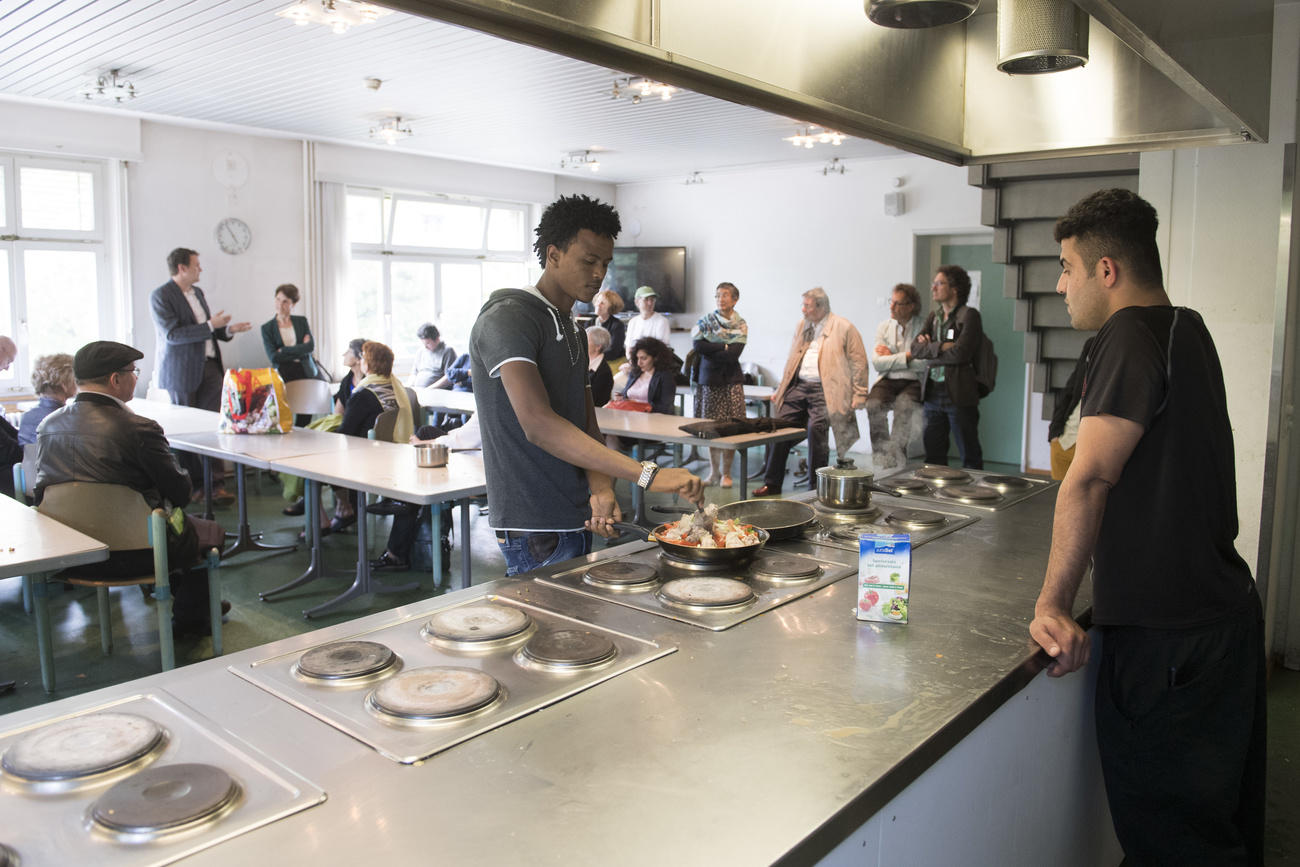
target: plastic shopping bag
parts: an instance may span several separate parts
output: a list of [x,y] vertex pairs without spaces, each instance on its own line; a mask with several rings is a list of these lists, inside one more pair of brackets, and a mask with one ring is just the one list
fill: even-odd
[[279,374],[272,368],[226,370],[221,397],[219,432],[244,434],[287,433],[292,429],[293,413],[287,402],[284,384]]

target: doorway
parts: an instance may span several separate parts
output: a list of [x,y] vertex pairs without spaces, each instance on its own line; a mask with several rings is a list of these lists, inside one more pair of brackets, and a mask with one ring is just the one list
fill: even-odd
[[[1024,358],[1024,338],[1014,328],[1014,300],[1003,296],[1004,266],[993,261],[991,234],[981,233],[968,235],[918,235],[915,239],[915,281],[929,307],[928,290],[935,269],[942,264],[960,265],[970,274],[972,281],[970,305],[980,311],[985,332],[993,343],[999,360],[997,382],[994,391],[980,402],[979,434],[985,461],[1007,464],[1020,468],[1023,462],[1026,411],[1025,404],[1026,369]],[[950,461],[956,463],[957,453],[954,441],[950,447]]]

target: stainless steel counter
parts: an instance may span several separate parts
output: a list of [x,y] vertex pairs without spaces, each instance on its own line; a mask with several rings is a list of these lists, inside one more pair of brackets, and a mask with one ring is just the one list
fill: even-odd
[[[402,765],[228,672],[227,666],[345,638],[393,616],[390,611],[69,700],[0,717],[2,730],[156,684],[326,791],[328,802],[194,855],[186,864],[258,863],[269,850],[284,864],[344,863],[389,858],[405,864],[418,855],[446,864],[551,863],[691,864],[807,862],[827,853],[1034,677],[1037,669],[1027,627],[1047,559],[1054,490],[934,541],[915,551],[908,625],[857,622],[852,577],[718,633],[527,581],[503,580],[401,609],[402,613],[424,613],[486,590],[679,648],[673,653],[411,766]],[[852,558],[850,553],[820,546],[822,558]]]

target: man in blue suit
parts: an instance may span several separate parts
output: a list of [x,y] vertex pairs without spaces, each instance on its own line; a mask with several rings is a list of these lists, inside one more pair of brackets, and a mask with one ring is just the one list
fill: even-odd
[[[201,272],[198,252],[185,248],[176,248],[166,257],[171,279],[152,292],[150,305],[157,335],[156,365],[158,373],[158,386],[169,392],[173,404],[212,410],[219,410],[224,370],[218,341],[230,341],[234,334],[250,330],[250,322],[231,323],[231,316],[222,309],[212,316],[202,289],[195,285]],[[183,453],[182,462],[194,478],[200,478],[198,460],[191,453]],[[223,492],[216,499],[227,500],[231,498]]]

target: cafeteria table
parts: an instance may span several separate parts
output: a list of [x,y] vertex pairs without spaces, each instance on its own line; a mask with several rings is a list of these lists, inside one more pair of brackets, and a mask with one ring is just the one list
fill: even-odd
[[425,387],[416,390],[417,398],[421,406],[428,410],[447,413],[470,414],[476,412],[475,398],[472,392]]
[[[230,460],[238,464],[261,470],[272,469],[271,460],[317,453],[335,453],[347,450],[346,438],[334,433],[295,427],[287,434],[233,434],[212,432],[168,434],[169,443],[175,448],[198,454],[204,459],[206,483],[211,459]],[[238,529],[233,542],[221,555],[223,559],[250,551],[283,551],[296,549],[297,545],[265,545],[258,540],[262,534],[251,532],[248,522],[245,475],[241,470],[236,473],[237,487]]]
[[[708,448],[729,449],[738,451],[740,458],[739,499],[747,499],[748,477],[748,449],[785,441],[799,441],[807,435],[803,428],[781,428],[773,431],[714,438],[703,438],[686,433],[679,429],[684,420],[681,416],[656,413],[645,413],[597,408],[596,413],[598,426],[603,434],[619,436],[632,439]],[[645,524],[644,503],[640,488],[633,485],[632,491],[636,523]],[[633,457],[640,460],[640,443],[633,446]]]
[[[461,520],[462,586],[469,587],[471,575],[469,520],[469,499],[486,493],[486,486],[482,458],[478,452],[452,452],[445,467],[423,468],[416,466],[414,449],[408,445],[349,437],[340,437],[350,442],[346,453],[313,454],[271,461],[272,468],[302,476],[311,483],[340,485],[420,505],[435,505],[449,500],[460,501]],[[414,589],[419,582],[390,587],[374,580],[369,564],[365,496],[358,496],[357,508],[358,559],[353,583],[340,596],[303,612],[307,618],[329,611],[353,599],[372,593],[398,592]],[[443,580],[439,544],[441,536],[441,509],[433,508],[431,512],[434,582],[438,586]],[[319,510],[308,506],[314,541],[319,538]],[[306,581],[306,576],[262,595],[263,598],[300,586]]]
[[[69,567],[106,560],[110,554],[107,545],[90,537],[6,496],[0,496],[0,527],[5,528],[0,535],[0,579],[22,575],[33,595],[47,593],[46,576]],[[48,693],[53,690],[53,667],[48,610],[43,604],[36,607],[36,624],[43,685]],[[0,683],[0,693],[13,687],[13,682]]]
[[[763,416],[771,416],[771,402],[775,392],[774,387],[755,385],[743,385],[745,404],[757,404]],[[679,414],[685,415],[685,399],[694,394],[694,387],[689,385],[677,385],[675,391]]]

